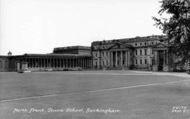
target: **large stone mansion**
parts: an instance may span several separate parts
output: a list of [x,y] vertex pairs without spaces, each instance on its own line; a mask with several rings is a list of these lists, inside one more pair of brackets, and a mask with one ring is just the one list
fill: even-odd
[[172,58],[173,57],[172,53],[169,53],[167,40],[165,36],[148,36],[146,37],[137,37],[133,38],[119,39],[104,41],[97,41],[93,42],[91,47],[92,53],[93,66],[94,68],[113,69],[142,69],[146,70],[163,71],[168,71],[172,70],[171,64],[173,63]]
[[176,62],[175,57],[171,51],[168,45],[166,36],[160,36],[152,35],[154,36],[141,37],[118,39],[111,40],[97,41],[92,42],[91,47],[78,46],[66,47],[54,48],[53,52],[48,54],[31,54],[17,55],[13,55],[9,52],[9,56],[0,56],[0,71],[17,71],[22,69],[26,69],[34,71],[46,71],[50,69],[53,70],[66,70],[99,69],[111,70],[118,69],[140,69],[144,70],[163,71],[172,71],[176,67],[173,62]]

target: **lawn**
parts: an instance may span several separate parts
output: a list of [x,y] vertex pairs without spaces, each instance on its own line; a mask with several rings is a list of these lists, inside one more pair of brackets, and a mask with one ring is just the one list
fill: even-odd
[[165,75],[159,75],[148,73],[144,73],[128,71],[76,71],[74,72],[34,72],[21,74],[13,72],[0,72],[0,115],[1,119],[190,119],[190,79],[188,78]]

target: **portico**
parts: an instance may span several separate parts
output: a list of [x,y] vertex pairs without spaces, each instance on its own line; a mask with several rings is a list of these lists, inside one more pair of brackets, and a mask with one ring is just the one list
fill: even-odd
[[130,50],[128,49],[123,49],[119,50],[121,49],[116,50],[112,49],[114,50],[110,50],[110,62],[112,67],[126,67],[126,68],[130,66]]
[[154,57],[153,62],[154,60],[153,65],[153,70],[156,71],[170,71],[170,67],[168,66],[170,66],[170,62],[169,61],[171,53],[169,53],[169,49],[166,45],[162,44],[159,44],[153,48]]
[[73,70],[77,68],[86,69],[90,68],[91,66],[91,58],[90,56],[74,55],[67,55],[61,54],[57,55],[53,54],[44,55],[36,54],[24,54],[26,55],[17,58],[17,70],[21,69],[18,67],[23,67],[18,65],[20,65],[25,64],[25,68],[27,68],[29,70],[46,70],[50,69],[55,70]]

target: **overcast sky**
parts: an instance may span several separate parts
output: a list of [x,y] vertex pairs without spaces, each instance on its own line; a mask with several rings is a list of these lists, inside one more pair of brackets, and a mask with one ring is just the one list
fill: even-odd
[[0,0],[1,2],[0,11],[1,9],[0,25],[1,29],[0,34],[0,55],[6,55],[9,50],[15,55],[27,53],[51,53],[54,47],[61,47],[66,46],[79,45],[90,46],[93,41],[109,40],[113,39],[122,38],[127,38],[139,36],[158,35],[163,34],[160,30],[154,26],[154,21],[152,20],[152,16],[158,16],[157,13],[160,7],[159,0]]

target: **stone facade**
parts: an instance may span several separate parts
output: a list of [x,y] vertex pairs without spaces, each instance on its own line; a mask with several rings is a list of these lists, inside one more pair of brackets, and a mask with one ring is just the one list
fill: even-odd
[[148,36],[146,37],[140,37],[123,39],[119,39],[103,41],[96,41],[92,43],[91,48],[92,46],[92,50],[93,68],[96,69],[141,69],[145,70],[164,71],[169,71],[170,69],[169,58],[168,60],[170,54],[169,53],[167,41],[165,36]]
[[0,72],[9,71],[9,61],[8,58],[9,60],[8,56],[0,56]]
[[92,42],[91,47],[77,46],[66,47],[62,47],[54,48],[53,52],[48,54],[28,54],[12,56],[11,57],[10,52],[8,56],[0,56],[0,71],[16,71],[25,69],[33,71],[59,70],[66,70],[89,69],[106,69],[110,70],[119,69],[133,69],[155,71],[172,71],[177,68],[181,68],[181,66],[176,66],[176,62],[181,59],[177,57],[172,52],[172,48],[168,45],[168,41],[166,36],[148,36],[146,37],[140,37],[120,39],[97,41]]
[[91,56],[90,47],[76,46],[72,46],[74,47],[67,47],[55,48],[57,52],[55,54],[55,52],[47,54],[31,54],[17,55],[0,57],[0,71],[18,71],[22,70],[39,71],[48,71],[52,70],[56,71],[71,70],[75,70],[90,69],[92,65]]

